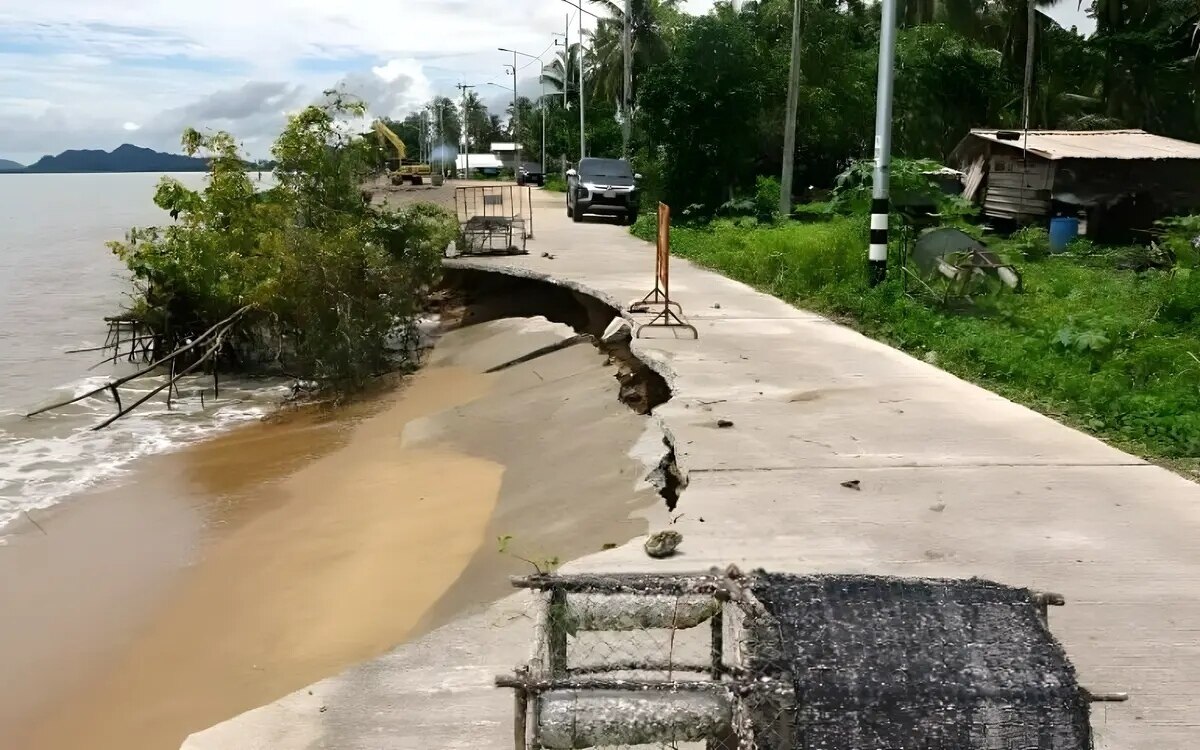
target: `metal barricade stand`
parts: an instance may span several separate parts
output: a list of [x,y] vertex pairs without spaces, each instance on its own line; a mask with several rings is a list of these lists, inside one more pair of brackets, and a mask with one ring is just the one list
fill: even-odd
[[527,253],[526,242],[532,235],[532,213],[530,188],[516,185],[473,185],[455,187],[455,210],[460,229],[458,248],[460,255],[510,255]]
[[659,307],[657,314],[648,322],[639,326],[635,335],[640,338],[643,328],[682,328],[691,331],[693,338],[698,339],[698,330],[681,318],[682,310],[679,304],[671,300],[669,295],[670,223],[670,207],[660,202],[658,206],[658,225],[656,243],[654,289],[640,300],[628,306],[631,312],[650,312]]

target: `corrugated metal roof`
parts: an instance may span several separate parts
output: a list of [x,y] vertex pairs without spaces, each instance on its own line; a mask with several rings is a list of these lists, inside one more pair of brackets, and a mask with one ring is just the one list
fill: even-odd
[[[1200,160],[1200,144],[1165,137],[1149,133],[1143,130],[1130,129],[1102,131],[1029,131],[1027,146],[1030,152],[1051,160],[1068,159],[1121,159],[1126,160],[1191,159]],[[1003,140],[997,137],[997,130],[972,129],[971,135],[1016,148],[1025,148],[1024,134],[1020,131],[1012,131],[1020,134],[1016,140]]]

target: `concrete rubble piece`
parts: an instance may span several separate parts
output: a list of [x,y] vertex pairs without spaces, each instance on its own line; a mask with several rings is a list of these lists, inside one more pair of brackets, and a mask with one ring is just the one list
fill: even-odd
[[[672,259],[671,291],[700,333],[698,341],[666,331],[630,343],[632,352],[665,378],[674,395],[651,413],[668,439],[683,483],[674,512],[659,503],[643,515],[650,529],[675,528],[688,540],[675,556],[659,561],[646,556],[641,538],[569,563],[566,572],[695,572],[728,565],[796,574],[863,574],[932,578],[984,578],[1004,585],[1062,593],[1067,605],[1050,613],[1050,627],[1077,671],[1079,682],[1092,689],[1129,692],[1128,703],[1098,704],[1090,712],[1095,746],[1103,750],[1192,750],[1200,730],[1200,486],[827,320],[679,259]],[[183,743],[186,750],[416,750],[420,748],[491,750],[513,747],[513,696],[492,682],[531,656],[534,600],[521,591],[399,647],[389,654],[196,734]],[[447,260],[447,267],[513,275],[560,285],[624,310],[653,283],[654,250],[620,227],[598,222],[573,223],[565,217],[561,194],[534,191],[537,234],[525,256]],[[718,430],[719,418],[737,426]]]

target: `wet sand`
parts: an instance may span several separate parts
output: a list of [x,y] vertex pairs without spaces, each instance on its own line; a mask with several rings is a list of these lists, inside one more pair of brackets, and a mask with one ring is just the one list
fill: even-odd
[[0,746],[36,750],[163,750],[177,747],[187,734],[279,696],[401,642],[480,549],[504,474],[501,464],[433,447],[402,449],[400,435],[408,421],[475,399],[490,387],[487,377],[451,367],[423,370],[393,395],[333,418],[301,415],[272,424],[257,424],[139,467],[137,481],[75,501],[37,520],[46,533],[29,528],[0,553],[0,594],[6,603],[0,618],[0,661],[8,674],[0,691]]
[[3,750],[175,750],[188,735],[341,671],[510,592],[507,575],[528,572],[528,564],[497,552],[496,536],[513,535],[512,551],[526,557],[571,559],[646,532],[639,511],[661,500],[642,479],[660,455],[635,456],[634,446],[651,431],[662,450],[657,427],[619,402],[611,364],[591,347],[576,346],[488,376],[482,370],[545,344],[552,324],[542,321],[495,321],[447,333],[426,367],[394,392],[344,409],[302,412],[245,427],[179,452],[146,459],[125,484],[34,515],[42,530],[28,524],[0,552],[0,740]]

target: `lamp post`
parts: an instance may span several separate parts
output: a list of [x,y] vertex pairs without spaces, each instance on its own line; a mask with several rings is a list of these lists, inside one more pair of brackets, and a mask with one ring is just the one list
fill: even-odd
[[462,91],[463,107],[463,118],[462,128],[463,132],[464,164],[465,177],[469,178],[469,145],[470,141],[469,132],[469,114],[467,110],[467,91],[477,86],[469,84],[458,84],[457,87]]
[[[506,48],[497,48],[503,52],[509,52],[513,54],[513,62],[512,66],[513,76],[513,99],[514,121],[514,132],[516,143],[518,168],[520,163],[519,114],[517,90],[517,59],[518,55],[541,61],[541,56]],[[542,167],[545,168],[545,117],[544,102],[539,101],[542,106]],[[539,76],[542,87],[542,95],[544,98],[544,80],[541,80],[540,69]]]
[[[584,57],[582,29],[582,18],[585,13],[601,21],[601,17],[583,8],[581,0],[561,0],[576,9],[578,13],[578,32],[579,36],[578,53],[578,93],[580,116],[580,160],[586,157],[585,121],[584,106]],[[569,63],[569,45],[564,40],[564,50]],[[564,80],[564,103],[565,97],[566,82]],[[569,19],[565,30],[569,30]],[[564,71],[564,74],[569,74],[569,71]]]

